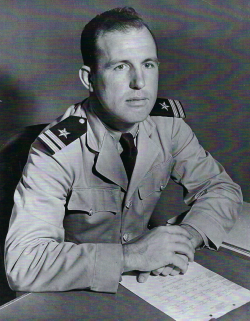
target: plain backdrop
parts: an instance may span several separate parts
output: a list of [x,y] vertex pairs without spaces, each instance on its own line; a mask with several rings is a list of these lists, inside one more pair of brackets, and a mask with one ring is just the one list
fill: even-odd
[[[139,0],[135,1],[109,0],[0,0],[0,129],[1,133],[12,128],[41,123],[48,123],[64,112],[67,107],[86,98],[88,94],[78,79],[78,71],[82,63],[80,51],[80,33],[85,24],[97,14],[114,7],[133,6],[147,21],[156,35],[159,44],[160,74],[159,97],[178,99],[183,103],[187,116],[186,122],[190,124],[204,148],[223,164],[227,171],[242,188],[245,201],[250,201],[249,175],[250,117],[249,102],[250,86],[250,1],[228,0],[159,0],[155,1]],[[181,193],[179,190],[170,197],[174,204],[179,200]]]

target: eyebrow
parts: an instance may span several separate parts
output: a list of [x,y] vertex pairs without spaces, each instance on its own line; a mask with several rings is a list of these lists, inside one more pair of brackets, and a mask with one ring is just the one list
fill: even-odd
[[[108,61],[105,65],[106,68],[109,68],[117,64],[122,63],[130,63],[130,61],[128,60],[112,60]],[[145,63],[151,61],[156,62],[154,63],[158,64],[160,63],[157,57],[150,57],[152,58],[148,58],[142,61],[142,63]]]

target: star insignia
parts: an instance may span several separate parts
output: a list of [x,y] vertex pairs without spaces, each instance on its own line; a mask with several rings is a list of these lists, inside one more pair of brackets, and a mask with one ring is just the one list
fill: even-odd
[[63,137],[67,138],[67,135],[71,134],[68,132],[67,131],[65,127],[63,130],[58,129],[59,133],[60,132],[59,136],[65,136]]
[[171,106],[167,106],[165,102],[165,100],[163,103],[159,103],[162,107],[162,109],[166,109],[168,112],[168,108]]

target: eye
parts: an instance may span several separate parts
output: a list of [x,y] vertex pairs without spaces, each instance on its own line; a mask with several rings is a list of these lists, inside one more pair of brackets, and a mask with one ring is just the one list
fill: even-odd
[[120,71],[122,71],[128,68],[128,65],[126,64],[121,64],[117,66],[113,69],[115,70]]
[[151,62],[147,62],[143,65],[148,69],[156,68],[157,64],[156,66],[156,63]]

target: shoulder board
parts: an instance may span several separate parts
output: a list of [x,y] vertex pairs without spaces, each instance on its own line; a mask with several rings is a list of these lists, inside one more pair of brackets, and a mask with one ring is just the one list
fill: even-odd
[[150,114],[150,116],[160,116],[169,117],[186,118],[186,114],[185,114],[184,110],[180,101],[176,100],[169,99],[157,98],[156,102]]
[[42,133],[38,136],[38,140],[44,144],[50,151],[53,154],[59,151],[68,145],[87,132],[87,119],[85,118],[74,116],[69,116],[69,117],[58,123],[54,126],[48,129]]

